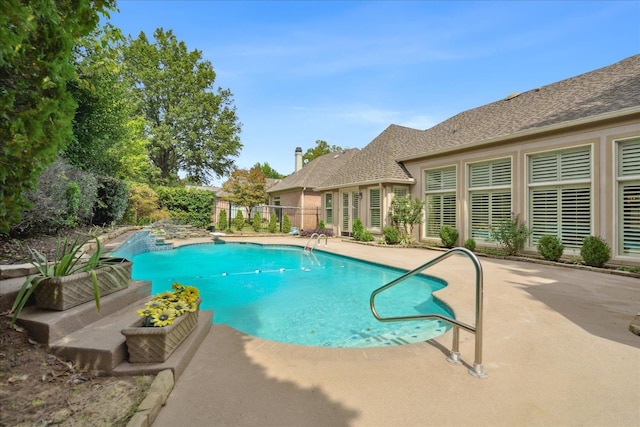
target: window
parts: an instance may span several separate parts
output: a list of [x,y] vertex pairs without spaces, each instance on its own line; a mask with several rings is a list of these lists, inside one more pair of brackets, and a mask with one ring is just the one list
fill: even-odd
[[532,232],[531,243],[534,247],[543,235],[553,235],[558,237],[567,248],[578,248],[582,246],[582,239],[591,234],[591,154],[590,147],[574,150],[540,154],[529,157],[530,225]]
[[393,187],[393,191],[394,197],[398,197],[407,196],[408,194],[408,188],[406,187]]
[[379,188],[377,189],[369,189],[369,226],[372,228],[381,228],[381,193]]
[[618,251],[620,255],[640,257],[640,139],[621,143],[618,146],[617,158],[618,166],[617,180],[618,190]]
[[511,160],[507,158],[485,163],[474,164],[469,167],[469,190],[470,210],[469,214],[470,228],[470,236],[475,239],[489,239],[491,228],[497,226],[499,222],[509,218],[511,214]]
[[456,167],[443,168],[445,169],[425,171],[425,193],[426,215],[426,225],[425,229],[426,237],[439,237],[440,228],[444,225],[456,226]]
[[280,206],[281,202],[280,200],[280,196],[275,196],[273,199],[273,204],[277,206]]
[[325,218],[326,224],[333,224],[333,194],[331,193],[326,193],[325,196]]

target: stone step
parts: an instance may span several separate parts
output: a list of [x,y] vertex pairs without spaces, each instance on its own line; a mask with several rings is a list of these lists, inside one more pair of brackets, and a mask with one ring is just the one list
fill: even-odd
[[63,358],[72,361],[77,368],[102,372],[110,372],[127,357],[126,340],[120,331],[140,319],[136,311],[144,305],[144,300],[139,300],[92,323],[88,324],[82,328],[50,343],[49,347],[50,351]]
[[63,311],[43,310],[33,306],[25,306],[18,317],[18,323],[25,327],[33,339],[48,346],[53,342],[62,338],[118,311],[124,307],[137,302],[151,295],[151,282],[131,280],[128,288],[112,293],[101,298],[101,309],[97,312],[94,300]]

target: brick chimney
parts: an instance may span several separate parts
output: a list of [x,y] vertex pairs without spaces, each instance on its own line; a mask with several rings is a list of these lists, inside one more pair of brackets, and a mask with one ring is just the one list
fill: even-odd
[[303,168],[303,164],[302,158],[303,156],[301,147],[296,147],[295,152],[295,168],[294,172],[296,173]]

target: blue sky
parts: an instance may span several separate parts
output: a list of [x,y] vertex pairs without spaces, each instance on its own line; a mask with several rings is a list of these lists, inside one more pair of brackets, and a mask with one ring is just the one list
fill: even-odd
[[236,163],[239,168],[249,168],[258,162],[267,162],[280,173],[289,174],[294,170],[294,149],[299,146],[305,151],[319,139],[347,148],[362,148],[391,124],[426,129],[460,112],[499,100],[514,92],[521,92],[600,68],[640,52],[640,1],[323,1],[141,1],[121,0],[110,21],[135,39],[142,30],[151,38],[155,28],[169,29],[192,50],[201,50],[204,58],[212,63],[217,74],[215,87],[230,88],[242,127],[241,140],[244,146]]

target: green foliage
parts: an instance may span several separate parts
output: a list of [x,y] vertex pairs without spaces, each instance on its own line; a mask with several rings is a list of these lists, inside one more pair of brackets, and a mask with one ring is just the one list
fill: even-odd
[[323,220],[320,220],[318,225],[318,229],[323,230],[327,229],[326,228],[326,226]]
[[227,194],[226,199],[231,201],[238,205],[243,206],[249,213],[254,207],[268,202],[268,196],[265,189],[266,182],[266,178],[262,172],[256,168],[249,170],[235,169],[228,180],[223,185],[223,191]]
[[440,228],[439,235],[443,246],[447,248],[453,248],[456,244],[459,236],[459,232],[455,228],[450,226],[445,225]]
[[476,243],[474,239],[472,238],[466,239],[463,246],[467,249],[473,252],[476,248]]
[[161,183],[172,183],[178,181],[178,171],[184,171],[188,181],[197,184],[207,183],[212,177],[230,174],[233,167],[233,158],[238,156],[242,145],[239,138],[241,126],[236,116],[231,90],[214,87],[216,74],[211,63],[203,58],[200,50],[189,51],[185,43],[177,40],[172,31],[159,28],[154,31],[153,42],[142,32],[124,48],[124,79],[131,89],[136,101],[136,114],[145,118],[146,125],[145,136],[149,140],[148,153],[153,165],[159,169]]
[[316,140],[316,146],[308,149],[302,156],[303,164],[307,164],[316,158],[321,156],[327,154],[338,151],[345,150],[341,147],[336,145],[329,145],[326,141],[322,140]]
[[125,141],[116,141],[110,149],[119,154],[108,154],[118,159],[117,169],[114,175],[126,181],[150,184],[159,182],[160,171],[149,159],[148,152],[150,145],[150,141],[146,138],[145,133],[146,122],[143,116],[139,116],[130,119],[125,126],[128,135]]
[[424,210],[424,203],[419,199],[412,199],[410,195],[406,196],[397,196],[392,199],[389,216],[393,224],[405,238],[412,235],[414,225],[422,222]]
[[541,237],[537,246],[537,251],[544,259],[552,261],[556,261],[560,259],[563,254],[564,250],[564,246],[561,242],[556,236],[549,235],[545,235]]
[[287,234],[291,232],[291,222],[289,217],[285,214],[283,217],[282,230],[283,233],[287,233]]
[[261,227],[261,218],[260,214],[256,211],[253,217],[252,223],[252,227],[255,232],[256,232],[260,231]]
[[354,240],[358,241],[362,241],[366,242],[373,241],[374,239],[370,232],[364,229],[362,221],[358,218],[356,218],[353,223],[352,234]]
[[252,169],[257,168],[266,178],[275,179],[281,179],[285,177],[285,175],[281,174],[275,170],[266,162],[262,164],[259,162],[254,165]]
[[120,221],[124,216],[127,207],[129,196],[129,187],[125,181],[115,178],[104,176],[99,176],[98,181],[97,200],[94,209],[94,215],[92,223],[98,225],[104,225]]
[[221,209],[218,217],[218,221],[217,228],[219,231],[223,231],[227,230],[229,226],[228,225],[227,212],[225,209]]
[[400,233],[396,227],[388,226],[387,226],[383,228],[383,234],[385,243],[391,245],[395,245],[399,243],[400,241]]
[[241,211],[237,209],[237,213],[235,217],[233,222],[236,229],[238,231],[242,230],[245,224],[245,220]]
[[502,221],[496,227],[491,229],[490,234],[491,239],[496,240],[507,253],[507,255],[517,255],[524,247],[526,241],[531,234],[531,230],[522,221],[521,223],[519,214],[514,214],[512,213],[510,218]]
[[0,233],[8,232],[12,225],[20,221],[22,211],[31,206],[24,195],[34,188],[40,173],[56,159],[58,154],[72,139],[72,125],[76,104],[68,89],[68,83],[74,80],[75,74],[71,53],[77,39],[92,32],[103,14],[115,6],[115,0],[96,0],[60,1],[36,0],[31,1],[13,0],[4,0],[0,4],[0,219]]
[[215,195],[213,192],[206,190],[178,187],[158,187],[156,191],[158,195],[160,207],[168,210],[171,218],[177,221],[202,228],[206,228],[211,224],[211,220]]
[[580,254],[586,265],[596,267],[601,267],[610,260],[611,250],[606,241],[601,236],[588,236],[583,239],[583,246],[581,247]]
[[34,208],[24,212],[21,221],[13,226],[12,231],[17,234],[51,233],[64,228],[73,227],[79,224],[84,225],[90,224],[93,216],[93,210],[97,195],[97,182],[94,176],[70,165],[61,158],[48,167],[38,178],[36,188],[26,194],[26,198]]
[[157,193],[147,184],[135,183],[130,184],[130,194],[126,211],[123,220],[127,223],[138,225],[143,225],[151,223],[161,219],[168,218],[169,215],[167,211],[160,211]]
[[272,212],[270,216],[270,219],[268,225],[268,231],[271,233],[275,233],[277,230],[277,217],[275,213],[276,212]]

